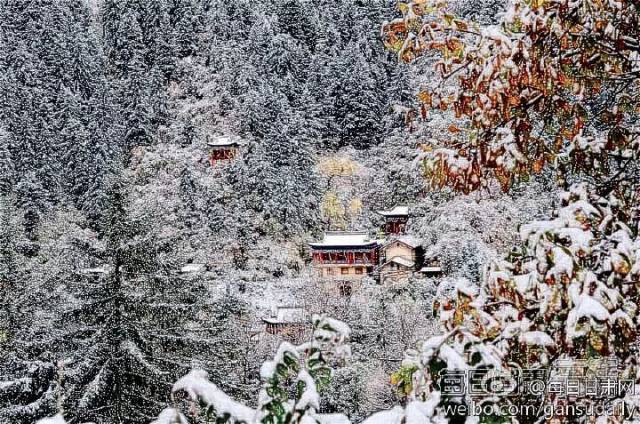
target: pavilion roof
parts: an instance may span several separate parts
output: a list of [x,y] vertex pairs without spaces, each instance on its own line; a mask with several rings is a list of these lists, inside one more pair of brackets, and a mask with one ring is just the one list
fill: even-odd
[[234,140],[231,136],[219,136],[207,142],[208,146],[213,147],[231,147],[238,146],[238,142]]
[[363,231],[353,231],[349,232],[345,231],[335,231],[331,232],[326,232],[322,241],[308,244],[313,248],[334,247],[367,247],[376,245],[378,242],[375,240],[371,240],[367,232]]
[[391,263],[395,263],[405,267],[410,268],[414,267],[415,263],[411,260],[400,256],[396,256],[387,261],[383,266],[384,267]]
[[403,236],[395,237],[391,238],[386,241],[385,246],[387,246],[395,242],[399,242],[404,244],[414,249],[419,247],[422,245],[422,241],[410,235],[401,235]]
[[423,266],[419,271],[419,272],[424,273],[428,273],[441,272],[442,270],[440,266]]
[[387,210],[378,210],[377,213],[383,216],[408,216],[408,206],[403,206],[397,205],[392,208],[393,209]]

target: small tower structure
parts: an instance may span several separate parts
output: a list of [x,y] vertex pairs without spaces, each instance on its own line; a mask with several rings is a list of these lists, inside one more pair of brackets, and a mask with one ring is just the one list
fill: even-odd
[[389,210],[378,210],[377,213],[384,217],[385,221],[383,225],[383,230],[386,235],[398,235],[406,233],[406,226],[409,214],[408,207],[405,206],[398,205]]
[[216,166],[216,164],[222,161],[229,161],[234,159],[237,155],[239,147],[239,143],[231,138],[230,136],[221,136],[207,143],[209,150],[209,160],[212,166]]

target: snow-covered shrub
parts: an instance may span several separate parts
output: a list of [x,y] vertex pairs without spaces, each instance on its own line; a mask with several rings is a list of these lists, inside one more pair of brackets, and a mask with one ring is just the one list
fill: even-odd
[[[473,397],[443,395],[440,377],[440,370],[467,372],[471,370],[494,370],[517,380],[519,371],[526,369],[549,369],[561,362],[572,367],[584,360],[616,360],[620,366],[617,378],[637,384],[639,377],[634,347],[639,320],[638,309],[640,305],[640,238],[638,234],[638,217],[626,201],[613,195],[606,198],[590,194],[584,186],[576,186],[561,195],[562,206],[554,218],[530,223],[521,227],[522,246],[504,259],[492,262],[481,290],[459,281],[448,293],[440,293],[435,303],[444,334],[431,338],[406,354],[402,368],[395,376],[395,382],[407,395],[409,403],[405,410],[389,411],[388,423],[398,423],[413,410],[419,410],[432,420],[437,416],[452,419],[444,413],[447,404],[488,403],[503,407],[511,405],[525,405],[541,400],[528,398],[525,392],[518,396],[497,396],[491,392]],[[632,393],[628,390],[607,397],[606,401],[619,401]],[[480,415],[480,420],[509,421],[511,416],[494,416]],[[593,401],[593,396],[582,394],[572,400],[577,403]],[[540,419],[536,416],[515,416],[517,420]],[[558,419],[571,418],[559,414]]]
[[[311,341],[295,346],[285,341],[280,345],[273,360],[263,363],[260,374],[264,384],[258,398],[258,406],[254,409],[233,400],[208,379],[207,373],[202,370],[194,370],[176,382],[173,387],[173,393],[185,391],[191,400],[203,406],[197,413],[220,422],[253,424],[262,423],[349,423],[348,419],[343,415],[325,416],[319,413],[320,403],[319,388],[328,385],[331,374],[331,366],[340,362],[350,355],[350,349],[346,343],[350,333],[349,328],[342,322],[328,317],[315,315],[313,319],[314,330]],[[173,408],[163,411],[158,423],[182,423],[186,418]]]

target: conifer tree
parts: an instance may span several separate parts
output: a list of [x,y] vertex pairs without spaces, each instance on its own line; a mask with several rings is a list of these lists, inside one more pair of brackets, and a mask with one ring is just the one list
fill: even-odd
[[163,256],[167,248],[146,225],[143,218],[132,217],[128,209],[128,196],[122,182],[116,179],[109,191],[108,209],[103,226],[104,250],[95,250],[93,261],[100,260],[101,264],[97,271],[78,276],[69,285],[78,305],[60,317],[59,326],[67,330],[65,352],[76,352],[68,358],[65,392],[64,414],[82,421],[109,422],[145,422],[157,412],[157,405],[166,399],[156,391],[182,369],[172,360],[171,353],[181,352],[178,338],[174,338],[170,329],[183,319],[186,306],[183,302],[195,302],[189,291],[197,289],[189,287],[181,291],[175,289],[183,284],[170,275],[171,262]]
[[12,332],[16,325],[16,320],[18,317],[18,312],[15,307],[17,306],[11,298],[12,294],[17,289],[16,285],[19,280],[19,275],[18,262],[16,258],[18,232],[13,213],[13,208],[8,197],[3,196],[0,200],[0,293],[2,307],[0,311],[0,351],[7,351],[12,338]]
[[[39,208],[69,200],[78,201],[78,197],[84,195],[88,181],[95,182],[95,178],[74,171],[92,158],[88,151],[94,143],[88,130],[101,114],[105,114],[101,106],[106,95],[103,62],[97,36],[85,3],[78,1],[64,2],[35,1],[25,6],[22,2],[5,1],[0,9],[1,18],[5,24],[0,43],[4,71],[1,78],[6,82],[0,109],[4,129],[9,137],[3,145],[9,152],[2,156],[8,179],[15,185],[21,184],[41,187]],[[31,190],[17,192],[20,204],[30,200],[21,198]],[[43,208],[29,212],[33,215],[42,214]],[[114,155],[108,155],[107,160],[111,160]]]
[[347,45],[339,63],[338,73],[344,76],[342,80],[333,86],[333,96],[335,100],[335,109],[334,114],[338,131],[339,145],[350,144],[361,149],[374,143],[377,137],[384,133],[382,117],[386,103],[377,74],[379,72],[375,64],[368,64],[355,42]]
[[13,138],[9,132],[3,128],[0,128],[0,192],[3,195],[7,195],[14,189],[15,185],[16,172],[14,159],[12,153],[15,149]]
[[[263,109],[257,106],[255,112],[252,111],[247,120],[255,136],[244,158],[243,166],[245,170],[236,184],[247,195],[242,197],[250,209],[260,213],[267,224],[275,234],[290,234],[311,229],[317,221],[319,192],[318,187],[318,179],[313,164],[310,147],[310,141],[303,126],[302,116],[286,112],[287,99],[274,93],[276,101],[270,103],[272,108],[279,106],[283,108],[279,114],[276,110]],[[274,119],[261,118],[262,114],[275,113]],[[272,99],[261,97],[261,103]]]
[[275,9],[278,20],[278,29],[280,33],[284,33],[289,35],[300,42],[309,52],[315,52],[316,35],[317,27],[316,29],[317,22],[313,20],[313,15],[309,13],[309,6],[298,0],[279,0],[275,2]]

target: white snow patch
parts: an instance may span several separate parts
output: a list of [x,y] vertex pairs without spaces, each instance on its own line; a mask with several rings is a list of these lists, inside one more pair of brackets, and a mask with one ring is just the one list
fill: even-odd
[[180,272],[183,273],[195,273],[202,272],[206,270],[206,268],[205,264],[197,263],[195,264],[188,264],[182,267],[181,266]]
[[66,422],[62,416],[62,415],[59,414],[55,416],[42,419],[36,422],[36,424],[66,424]]
[[351,424],[349,418],[342,414],[336,413],[334,414],[320,414],[316,415],[317,421],[318,419],[319,424]]
[[223,392],[214,384],[209,381],[207,371],[197,369],[191,371],[185,376],[179,379],[173,386],[172,392],[181,390],[185,390],[194,401],[202,400],[213,407],[218,415],[228,414],[237,420],[249,423],[253,421],[256,411],[234,400]]
[[315,382],[311,376],[307,371],[303,369],[300,372],[297,379],[305,384],[305,388],[296,405],[296,409],[303,410],[308,408],[312,408],[315,410],[319,409],[320,402],[320,398],[316,388]]
[[186,417],[176,409],[172,408],[166,408],[160,413],[156,420],[155,420],[150,424],[174,424],[178,423],[183,424],[188,424]]
[[579,297],[579,304],[571,312],[575,312],[576,318],[578,320],[583,317],[590,317],[595,319],[599,321],[604,321],[608,319],[610,315],[606,308],[599,302],[589,295],[584,294]]
[[520,334],[519,339],[520,342],[529,345],[536,345],[548,347],[556,345],[551,337],[547,333],[540,331],[528,331]]
[[260,370],[260,375],[263,380],[267,380],[271,378],[275,372],[277,364],[283,362],[285,354],[289,354],[295,358],[299,358],[299,354],[295,346],[288,342],[282,342],[279,346],[275,356],[273,360],[264,362]]
[[378,412],[372,415],[364,421],[363,420],[362,424],[401,424],[404,416],[404,410],[400,407],[397,406],[390,410]]

